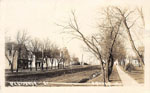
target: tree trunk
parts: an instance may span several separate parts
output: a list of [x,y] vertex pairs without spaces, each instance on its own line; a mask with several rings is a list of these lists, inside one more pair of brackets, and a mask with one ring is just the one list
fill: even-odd
[[53,69],[53,63],[51,63],[51,69]]
[[17,70],[16,70],[18,73],[19,66],[20,62],[19,64],[19,60],[21,57],[21,47],[19,46],[18,56],[17,61]]
[[109,78],[112,72],[114,63],[112,54],[110,53],[109,59],[108,60],[106,64],[106,79],[108,83],[110,81]]
[[13,74],[13,62],[12,60],[11,67],[11,71]]
[[109,78],[111,74],[113,69],[114,61],[112,54],[110,58],[110,63],[108,69],[109,67],[109,73],[108,71]]
[[55,61],[55,69],[57,69],[57,63]]
[[106,79],[105,72],[105,71],[103,67],[101,68],[103,76],[103,81],[105,87],[106,85],[106,81],[105,77]]
[[32,71],[32,61],[30,61],[30,71]]
[[106,62],[105,71],[105,82],[109,82],[109,62]]
[[103,80],[104,86],[106,86],[106,75],[104,65],[101,61],[100,64],[101,62],[101,70],[102,74],[103,78],[102,76]]
[[136,48],[133,40],[130,32],[130,28],[128,26],[126,22],[126,19],[124,18],[123,22],[126,29],[127,33],[129,37],[129,38],[132,48],[136,54],[140,61],[142,65],[143,67],[144,65],[144,61],[141,57],[139,52]]
[[58,70],[59,68],[59,62],[58,64]]
[[37,59],[35,55],[35,67],[37,72],[37,67],[38,63],[37,65]]
[[65,67],[65,63],[63,61],[63,70]]
[[43,68],[44,64],[42,59],[42,64],[41,67],[43,72],[43,70],[44,66]]
[[17,67],[16,72],[18,72],[19,64],[19,57],[17,60]]
[[46,58],[45,62],[46,60],[46,68],[48,71],[48,58]]

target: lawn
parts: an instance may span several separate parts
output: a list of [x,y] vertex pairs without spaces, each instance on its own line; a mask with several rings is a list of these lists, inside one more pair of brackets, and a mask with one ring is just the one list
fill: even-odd
[[6,72],[6,85],[8,85],[10,81],[11,82],[47,82],[64,83],[78,83],[82,80],[84,79],[88,79],[93,73],[101,71],[100,70],[100,66],[92,66],[88,65],[90,66],[77,66],[72,68],[62,69],[57,69],[45,71],[32,71],[28,73],[27,71],[23,72],[24,71],[17,73],[10,73]]
[[[110,82],[108,83],[111,83],[111,86],[117,86],[118,86],[118,85],[116,85],[118,82],[119,85],[120,86],[122,86],[122,83],[117,70],[115,65],[113,68],[113,69],[112,73],[110,77]],[[92,82],[90,83],[95,82],[103,82],[103,80],[102,75],[101,75],[97,77],[88,81],[88,82]],[[106,85],[107,85],[107,84],[106,83]]]
[[136,67],[135,66],[135,70],[130,71],[132,72],[127,72],[130,76],[136,80],[139,84],[144,84],[144,70],[142,68]]
[[[50,70],[52,69],[41,71],[42,70],[36,71],[29,71],[31,72],[26,71],[22,71],[18,73],[11,73],[6,71],[6,86],[9,86],[9,82],[48,82],[46,86],[95,86],[91,83],[97,82],[101,82],[102,83],[98,86],[103,86],[103,81],[101,73],[98,77],[96,77],[91,79],[90,77],[95,73],[100,72],[100,66],[92,66],[88,65],[90,66],[76,66],[71,68],[61,69],[56,69]],[[120,83],[121,85],[121,81],[115,66],[114,65],[113,71],[110,77],[110,83],[114,85],[111,86],[115,86],[114,82],[115,83]],[[38,84],[38,86],[43,86],[43,84]]]
[[121,67],[122,71],[123,70],[130,76],[134,79],[140,84],[144,84],[144,71],[141,67],[137,67],[137,66],[133,68],[135,69],[130,72],[126,71]]

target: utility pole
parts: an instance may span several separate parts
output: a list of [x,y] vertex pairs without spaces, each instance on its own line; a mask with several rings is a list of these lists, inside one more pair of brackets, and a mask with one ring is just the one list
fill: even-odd
[[82,58],[81,65],[83,65],[83,55],[82,53]]

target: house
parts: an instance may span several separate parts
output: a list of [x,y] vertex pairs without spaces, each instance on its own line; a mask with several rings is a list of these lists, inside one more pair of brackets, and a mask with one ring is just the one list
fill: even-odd
[[129,57],[121,61],[120,65],[124,66],[128,64],[129,63],[130,63],[135,66],[140,66],[142,64],[140,64],[138,59],[134,57]]
[[[11,69],[12,66],[14,70],[18,68],[28,68],[29,56],[31,57],[31,55],[29,51],[27,50],[25,45],[21,44],[17,44],[14,42],[9,42],[5,43],[5,58],[6,62],[5,69]],[[31,64],[31,61],[30,62]]]
[[133,58],[132,63],[134,66],[140,66],[139,61],[140,60],[134,59]]
[[16,54],[18,54],[16,50],[17,48],[16,49],[17,44],[13,42],[7,42],[9,43],[5,43],[5,69],[11,69],[11,65],[9,61],[13,62],[13,68],[16,69],[17,67],[17,61],[18,55]]

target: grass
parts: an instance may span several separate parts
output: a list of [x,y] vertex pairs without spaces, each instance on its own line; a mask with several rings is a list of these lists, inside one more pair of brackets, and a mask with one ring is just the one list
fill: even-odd
[[142,68],[136,67],[135,66],[135,70],[130,71],[132,72],[127,72],[130,76],[136,80],[139,84],[144,84],[144,70],[140,69]]
[[[114,66],[113,69],[112,73],[110,77],[110,84],[111,82],[112,86],[116,86],[114,85],[112,84],[119,83],[122,85],[122,83],[120,77],[116,68],[116,66]],[[88,81],[89,83],[96,82],[103,82],[103,80],[102,75],[101,75],[97,77]]]
[[[47,72],[47,70],[41,71],[42,70],[36,71],[29,71],[31,72],[26,71],[22,71],[18,73],[8,73],[6,70],[6,86],[9,86],[9,84],[8,82],[40,82],[50,82],[46,85],[49,86],[95,86],[91,84],[94,82],[103,82],[102,75],[99,75],[98,77],[91,79],[89,79],[92,74],[100,71],[100,66],[76,66],[72,68],[60,69],[56,69],[50,70],[50,68]],[[110,77],[110,83],[121,83],[121,81],[115,66],[114,65],[113,71]],[[83,83],[91,83],[90,85],[86,85]],[[42,84],[38,84],[38,86],[43,86]],[[67,83],[68,84],[63,84],[63,83]],[[70,83],[74,83],[73,85]],[[104,85],[100,85],[98,86],[102,86]],[[75,84],[76,83],[78,84]]]
[[[6,70],[6,86],[9,86],[9,82],[35,82],[33,81],[38,82],[48,82],[65,83],[78,83],[82,80],[88,78],[94,73],[100,70],[100,67],[98,66],[92,66],[88,65],[90,66],[84,66],[80,67],[76,66],[72,68],[62,69],[57,69],[45,71],[32,71],[28,73],[27,71],[23,72],[15,73],[8,73]],[[49,86],[51,86],[50,84]]]
[[121,81],[120,77],[116,68],[116,66],[114,66],[113,69],[113,71],[110,77],[110,82],[113,83],[117,83],[115,82],[120,83],[121,83]]
[[93,74],[95,72],[99,71],[99,69],[94,69],[96,70],[84,71],[75,73],[65,74],[57,77],[51,78],[45,78],[44,81],[52,82],[65,83],[77,83],[81,81],[83,79],[89,78],[89,76]]
[[144,84],[144,70],[140,67],[134,67],[135,69],[130,72],[126,71],[122,68],[126,73],[134,79],[140,84]]

